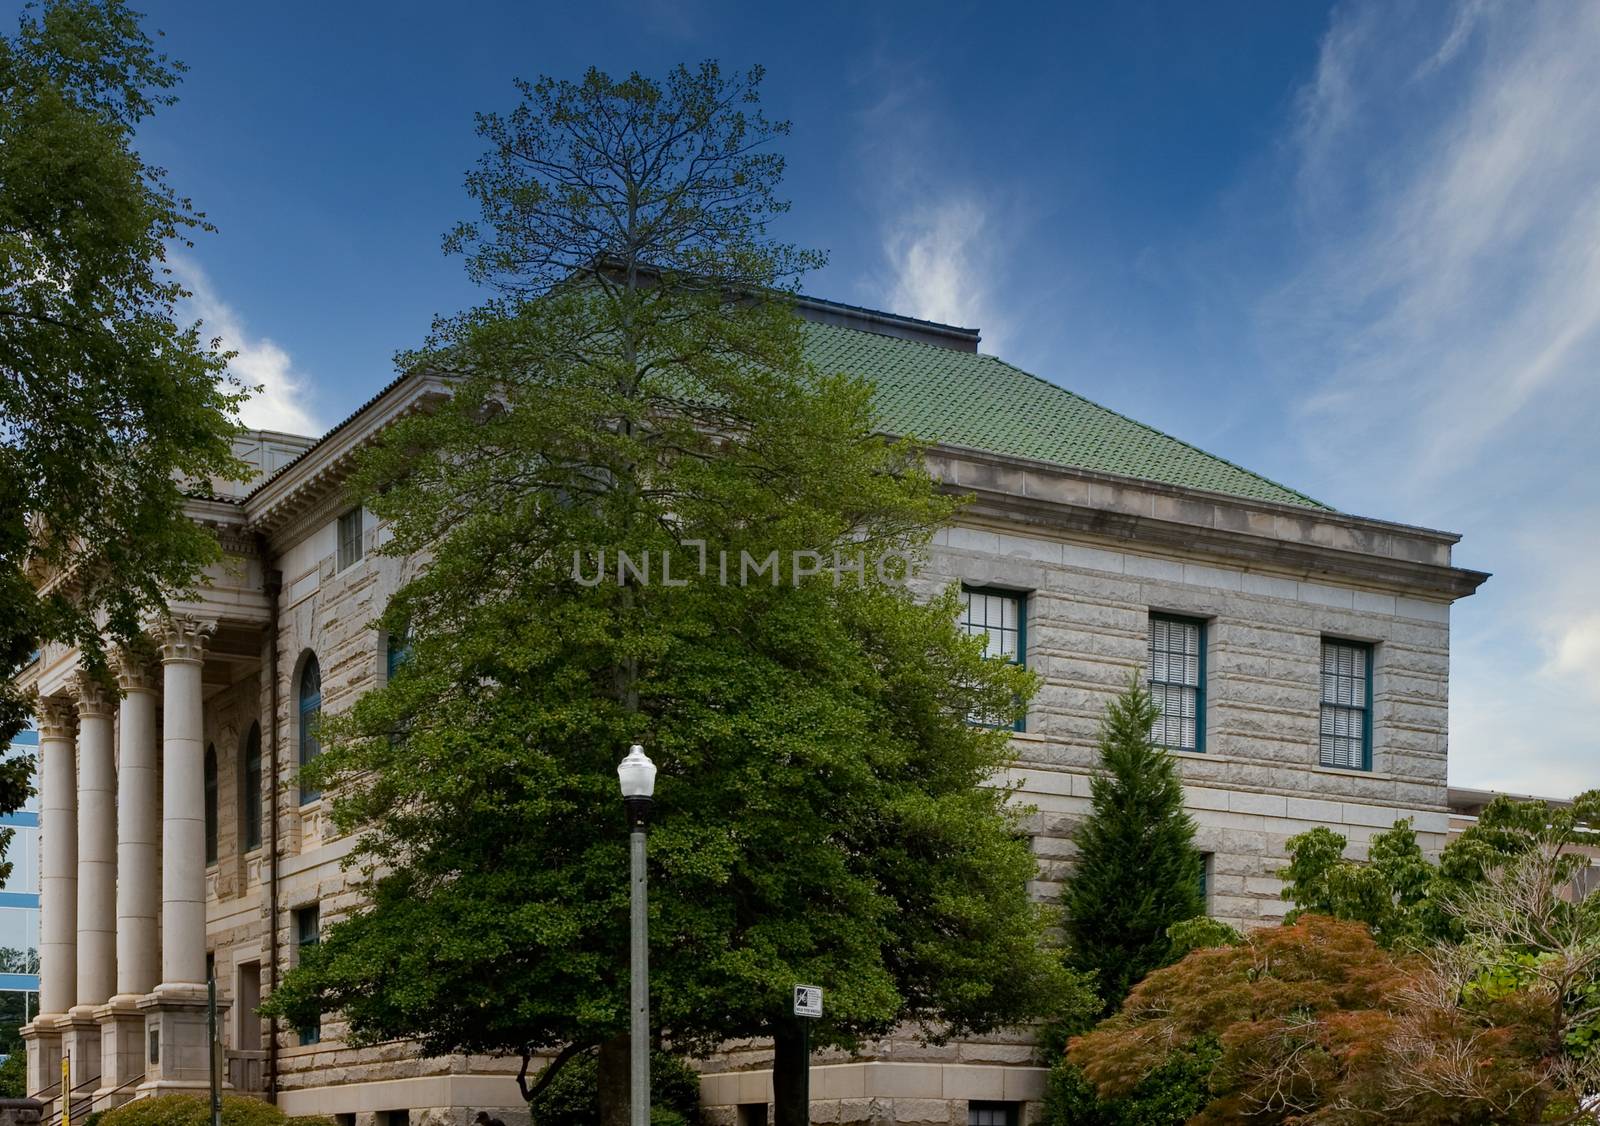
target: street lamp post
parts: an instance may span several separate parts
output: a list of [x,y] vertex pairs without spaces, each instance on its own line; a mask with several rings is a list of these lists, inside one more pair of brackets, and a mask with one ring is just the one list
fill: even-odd
[[630,1126],[649,1126],[650,1121],[646,839],[657,770],[640,745],[633,745],[628,755],[617,767],[630,833],[630,930]]

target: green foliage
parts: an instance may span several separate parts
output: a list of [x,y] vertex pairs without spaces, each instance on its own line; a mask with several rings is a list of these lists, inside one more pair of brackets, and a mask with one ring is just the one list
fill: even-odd
[[0,1064],[0,1098],[26,1098],[26,1061],[25,1046],[19,1043],[7,1056],[4,1062]]
[[[530,1104],[531,1126],[600,1126],[597,1052],[587,1051],[568,1060],[547,1086]],[[661,1051],[652,1053],[650,1066],[652,1113],[652,1126],[667,1126],[674,1121],[692,1126],[699,1123],[699,1075],[680,1058]]]
[[[725,82],[712,67],[668,81],[540,83],[505,127],[519,140],[492,152],[474,187],[484,201],[486,233],[461,236],[485,278],[524,260],[576,264],[572,279],[502,302],[440,326],[433,348],[409,361],[454,383],[450,401],[399,422],[363,464],[357,490],[395,533],[383,551],[431,560],[394,598],[381,625],[413,639],[403,669],[326,730],[326,749],[312,769],[372,872],[367,905],[331,928],[268,1002],[294,1022],[342,1009],[355,1042],[417,1037],[427,1052],[531,1052],[608,1043],[627,1029],[627,844],[614,766],[630,742],[643,742],[660,768],[650,842],[652,1030],[683,1051],[770,1032],[799,980],[829,989],[817,1044],[843,1044],[911,1020],[935,1037],[1024,1022],[1066,1006],[1080,986],[1043,942],[1050,916],[1025,890],[1036,871],[1020,810],[993,781],[1011,758],[1009,732],[969,725],[969,714],[1014,714],[1034,691],[1034,677],[958,632],[954,590],[928,602],[895,585],[831,577],[737,582],[741,553],[873,559],[891,549],[916,560],[954,511],[910,446],[877,438],[868,386],[805,364],[798,318],[771,289],[730,300],[742,285],[777,285],[798,259],[763,238],[776,165],[742,157],[764,133],[747,115],[754,85]],[[671,208],[608,209],[616,174],[658,202],[658,167],[678,167]],[[581,191],[525,182],[537,151],[586,182]],[[650,564],[654,582],[618,578],[617,549]],[[614,154],[607,171],[568,149],[575,136]],[[728,212],[727,177],[740,178],[748,210]],[[607,236],[574,251],[566,226]],[[603,550],[609,577],[594,583],[587,576]],[[660,581],[667,552],[678,581]],[[717,581],[724,552],[734,581]]]
[[1175,923],[1166,930],[1171,944],[1170,961],[1177,961],[1193,950],[1224,946],[1237,946],[1244,942],[1244,935],[1232,926],[1202,915]]
[[1432,936],[1441,922],[1436,896],[1436,869],[1424,858],[1409,819],[1402,819],[1372,838],[1365,864],[1343,859],[1346,837],[1320,825],[1287,841],[1291,863],[1278,873],[1285,882],[1281,895],[1296,905],[1285,917],[1289,924],[1307,912],[1366,923],[1385,946]]
[[1080,1068],[1063,1058],[1051,1071],[1047,1081],[1043,1119],[1045,1126],[1180,1126],[1210,1102],[1209,1079],[1222,1055],[1215,1036],[1200,1036],[1175,1051],[1137,1083],[1128,1094],[1117,1097],[1102,1097]]
[[510,114],[480,114],[478,132],[489,148],[467,179],[468,191],[483,211],[481,222],[460,224],[446,237],[446,250],[464,255],[472,279],[518,298],[539,297],[608,261],[624,272],[640,266],[739,290],[762,289],[821,265],[826,256],[769,239],[767,223],[790,208],[775,192],[784,172],[784,158],[771,144],[789,133],[789,122],[767,120],[759,106],[763,67],[725,76],[714,60],[693,69],[679,64],[660,81],[634,73],[618,81],[592,67],[579,82],[548,77],[515,83],[523,100]]
[[[221,557],[214,535],[186,516],[180,477],[208,490],[211,480],[241,472],[230,446],[238,395],[223,377],[227,357],[173,317],[182,289],[163,263],[168,245],[187,245],[186,235],[206,223],[131,147],[137,125],[168,104],[181,67],[160,55],[122,0],[48,0],[22,9],[15,34],[0,37],[0,747],[23,725],[31,705],[8,685],[44,637],[76,644],[91,672],[105,673],[102,637],[135,638],[145,615],[192,586],[202,566]],[[16,810],[28,794],[28,765],[13,758],[0,763],[0,813]],[[71,570],[74,579],[40,595],[36,575]]]
[[1291,862],[1277,873],[1284,884],[1281,897],[1295,905],[1285,917],[1286,924],[1291,924],[1302,914],[1334,915],[1334,895],[1331,883],[1331,872],[1343,862],[1343,852],[1347,842],[1346,837],[1324,826],[1319,826],[1288,839],[1287,846]]
[[1202,858],[1193,845],[1194,824],[1184,811],[1181,781],[1173,757],[1152,743],[1150,732],[1158,713],[1143,685],[1135,677],[1125,692],[1109,705],[1100,732],[1100,767],[1091,782],[1092,812],[1076,832],[1077,856],[1064,895],[1072,965],[1095,975],[1105,1008],[1114,1010],[1134,983],[1172,958],[1168,927],[1203,913],[1199,886]]
[[[208,1126],[210,1119],[209,1098],[192,1095],[161,1095],[133,1100],[104,1113],[97,1126]],[[285,1126],[291,1122],[309,1126],[328,1126],[329,1120],[325,1118],[290,1118],[276,1107],[259,1099],[240,1095],[225,1095],[222,1100],[222,1126]]]
[[1490,874],[1534,852],[1550,853],[1554,867],[1548,876],[1558,884],[1568,883],[1589,860],[1574,847],[1597,842],[1588,825],[1600,822],[1600,793],[1590,791],[1568,806],[1498,797],[1484,808],[1476,823],[1444,849],[1437,864],[1430,863],[1422,852],[1408,818],[1372,838],[1365,863],[1345,860],[1346,837],[1321,825],[1287,841],[1291,862],[1280,871],[1283,898],[1295,905],[1285,918],[1290,923],[1306,912],[1366,923],[1384,946],[1431,941],[1460,941],[1466,936],[1458,917],[1460,900],[1481,888]]

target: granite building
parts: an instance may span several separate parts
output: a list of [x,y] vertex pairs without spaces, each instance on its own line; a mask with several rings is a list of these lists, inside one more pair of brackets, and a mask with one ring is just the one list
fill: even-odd
[[[1273,921],[1283,910],[1276,873],[1289,837],[1316,824],[1337,826],[1358,853],[1373,831],[1410,816],[1426,849],[1442,848],[1449,826],[1446,769],[1450,606],[1487,577],[1452,563],[1453,534],[1344,514],[977,351],[978,333],[823,301],[801,301],[814,360],[874,380],[883,430],[933,441],[930,467],[950,489],[974,496],[957,526],[938,536],[926,585],[962,584],[965,627],[989,636],[994,654],[1035,668],[1044,684],[1014,736],[1017,781],[1036,814],[1037,894],[1054,896],[1071,858],[1071,827],[1086,808],[1096,724],[1105,704],[1137,668],[1150,678],[1164,711],[1156,734],[1179,758],[1205,861],[1208,911],[1238,925]],[[299,789],[296,768],[317,752],[311,726],[321,711],[339,711],[390,673],[397,650],[372,622],[418,562],[374,553],[384,533],[364,510],[347,508],[343,481],[355,453],[393,420],[449,393],[437,378],[408,374],[320,438],[254,432],[239,447],[258,475],[247,485],[191,501],[193,518],[216,531],[227,555],[197,600],[176,604],[149,629],[154,659],[123,658],[117,699],[78,679],[75,652],[49,645],[25,676],[41,697],[40,1014],[28,1028],[30,1089],[58,1099],[61,1054],[71,1053],[74,1107],[100,1109],[138,1094],[206,1084],[205,980],[214,971],[223,1000],[227,1078],[236,1090],[271,1094],[289,1114],[328,1113],[353,1126],[469,1121],[478,1108],[508,1117],[520,1108],[509,1060],[421,1057],[409,1043],[346,1049],[338,1018],[303,1029],[272,1025],[253,1011],[302,948],[351,908],[355,895],[340,864],[353,843],[332,831],[323,796]],[[896,1037],[818,1062],[812,1083],[817,1121],[1011,1123],[1028,1121],[1044,1083],[1024,1037],[1000,1037],[933,1048]],[[762,1045],[746,1043],[703,1063],[702,1096],[712,1123],[764,1123],[771,1081]]]

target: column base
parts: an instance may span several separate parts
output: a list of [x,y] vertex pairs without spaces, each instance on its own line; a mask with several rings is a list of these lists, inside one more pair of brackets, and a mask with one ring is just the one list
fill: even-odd
[[146,1076],[146,1015],[138,1009],[139,995],[120,994],[111,998],[107,1004],[96,1009],[94,1014],[101,1033],[101,1083],[94,1096],[96,1110],[109,1110],[131,1099],[135,1088]]
[[46,1104],[45,1119],[49,1118],[59,1107],[56,1099],[59,1089],[61,1070],[62,1025],[66,1019],[63,1014],[41,1014],[20,1029],[20,1035],[26,1046],[26,1092],[29,1097],[42,1100]]
[[101,1084],[101,1032],[94,1015],[96,1006],[78,1005],[68,1010],[62,1025],[62,1053],[70,1057],[71,1103],[75,1120],[97,1108],[91,1105],[93,1093]]
[[[137,1007],[144,1017],[145,1079],[135,1089],[140,1093],[170,1093],[180,1091],[209,1090],[212,1048],[208,1032],[208,995],[205,985],[163,983],[153,993],[137,999]],[[217,1026],[220,1032],[226,1007],[220,1000],[217,1007]],[[225,1071],[220,1078],[227,1087]]]

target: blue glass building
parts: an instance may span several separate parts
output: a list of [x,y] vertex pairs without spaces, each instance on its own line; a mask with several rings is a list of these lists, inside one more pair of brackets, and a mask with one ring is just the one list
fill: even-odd
[[[39,918],[39,825],[38,798],[34,795],[20,811],[0,817],[0,826],[11,828],[14,834],[6,855],[12,865],[11,875],[0,887],[0,1022],[9,1025],[18,1013],[25,1021],[37,1011]],[[38,758],[38,732],[27,728],[12,740],[7,754]],[[0,1039],[9,1039],[10,1028],[0,1029]]]

